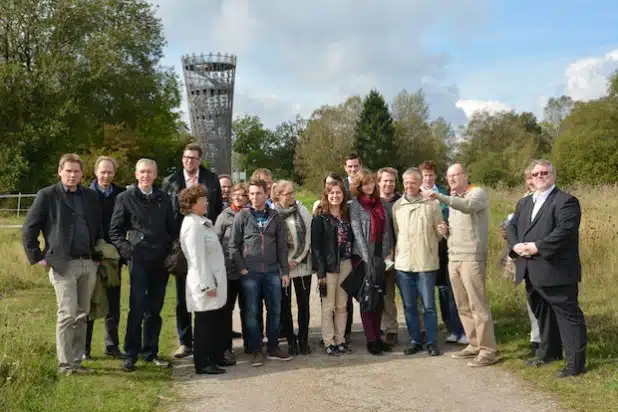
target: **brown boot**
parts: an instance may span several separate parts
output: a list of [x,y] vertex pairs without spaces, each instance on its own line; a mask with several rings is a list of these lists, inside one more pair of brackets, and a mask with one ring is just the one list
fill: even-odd
[[388,345],[393,346],[397,345],[398,341],[398,338],[396,333],[387,333],[385,337],[384,342],[385,343]]

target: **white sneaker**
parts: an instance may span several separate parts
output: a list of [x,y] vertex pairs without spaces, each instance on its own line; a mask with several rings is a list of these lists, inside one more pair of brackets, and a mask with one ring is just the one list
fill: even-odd
[[445,339],[446,343],[457,343],[458,339],[457,335],[456,335],[452,333]]
[[467,345],[470,343],[465,335],[462,335],[457,341],[458,344]]

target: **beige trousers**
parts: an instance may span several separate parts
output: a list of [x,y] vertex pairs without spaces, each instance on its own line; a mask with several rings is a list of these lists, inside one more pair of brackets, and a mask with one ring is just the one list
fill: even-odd
[[395,283],[395,270],[390,270],[385,275],[385,288],[384,305],[382,321],[382,329],[387,333],[392,333],[397,334],[398,330],[397,309],[395,298],[396,296]]
[[322,298],[321,307],[321,324],[322,336],[325,347],[335,344],[336,345],[343,344],[345,341],[344,335],[347,321],[347,303],[348,295],[340,285],[347,277],[351,273],[352,267],[351,260],[347,259],[340,263],[340,273],[327,273],[327,296]]
[[486,261],[449,261],[449,275],[455,300],[460,318],[469,342],[467,349],[477,353],[481,356],[490,359],[494,359],[496,355],[496,345],[492,318],[485,287]]
[[49,274],[50,281],[55,289],[57,301],[56,348],[59,367],[64,368],[79,366],[85,349],[86,341],[87,317],[90,310],[90,303],[96,282],[97,265],[91,260],[79,259],[69,261],[66,272],[61,275],[50,267]]

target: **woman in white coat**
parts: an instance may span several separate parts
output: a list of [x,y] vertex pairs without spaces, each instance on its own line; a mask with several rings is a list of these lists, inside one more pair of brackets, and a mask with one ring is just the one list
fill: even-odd
[[224,325],[224,308],[227,298],[227,280],[224,253],[211,221],[204,216],[207,210],[206,192],[203,185],[196,185],[180,191],[179,198],[180,212],[185,215],[180,232],[180,244],[187,261],[186,298],[187,310],[195,314],[194,329],[194,366],[197,374],[219,374],[226,371],[218,366],[230,366],[235,363],[224,358],[226,335],[223,331]]

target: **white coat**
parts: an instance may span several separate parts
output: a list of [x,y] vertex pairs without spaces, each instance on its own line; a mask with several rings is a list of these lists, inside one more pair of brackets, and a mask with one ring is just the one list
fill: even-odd
[[[186,216],[183,220],[180,233],[180,244],[187,261],[186,296],[186,304],[188,312],[199,312],[219,309],[225,305],[227,298],[227,281],[224,252],[218,237],[210,220],[192,213]],[[208,297],[207,290],[217,289],[216,297]]]

